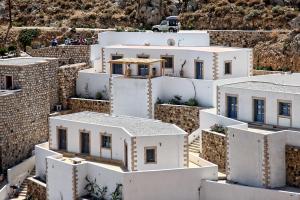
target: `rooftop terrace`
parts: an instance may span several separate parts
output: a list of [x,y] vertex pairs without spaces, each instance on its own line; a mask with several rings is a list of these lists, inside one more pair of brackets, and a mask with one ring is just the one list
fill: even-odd
[[47,62],[47,60],[56,59],[54,58],[33,57],[18,57],[16,58],[4,59],[0,59],[0,66],[24,66],[36,64],[40,63]]

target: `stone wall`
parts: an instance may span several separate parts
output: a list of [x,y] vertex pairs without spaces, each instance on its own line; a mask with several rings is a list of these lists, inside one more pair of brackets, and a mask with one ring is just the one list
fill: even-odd
[[199,128],[199,120],[200,122],[199,113],[200,107],[189,106],[181,105],[160,104],[159,104],[155,104],[154,118],[160,120],[164,122],[176,124],[176,125],[184,130],[189,134],[193,132]]
[[78,63],[90,63],[90,46],[86,45],[68,45],[66,46],[48,47],[36,49],[32,49],[31,47],[27,47],[26,52],[30,55],[34,57],[49,57],[58,58],[60,66],[61,65],[71,64]]
[[226,155],[227,149],[226,140],[226,136],[222,134],[206,130],[203,130],[202,133],[202,154],[201,154],[204,159],[209,161],[217,165],[218,165],[219,171],[225,173],[226,171]]
[[88,65],[85,63],[80,63],[76,64],[66,65],[60,67],[58,71],[58,82],[59,88],[58,92],[59,102],[62,104],[63,108],[63,109],[67,109],[68,105],[68,98],[73,97],[76,95],[76,80],[78,76],[78,71],[88,68]]
[[96,100],[90,99],[74,98],[70,98],[68,101],[68,106],[72,111],[73,112],[89,111],[105,113],[110,113],[110,102],[106,100]]
[[29,177],[31,178],[28,178],[27,192],[26,196],[28,199],[39,200],[45,200],[47,199],[46,190],[46,184],[38,180],[33,177]]
[[290,146],[286,146],[286,184],[290,186],[296,187],[300,187],[300,147]]
[[253,76],[264,75],[277,74],[281,73],[279,74],[285,73],[281,71],[275,71],[261,70],[253,70]]
[[7,169],[17,164],[31,155],[35,145],[48,140],[48,115],[53,107],[58,103],[57,86],[57,71],[59,66],[57,59],[51,59],[44,62],[37,62],[36,64],[24,65],[21,62],[20,65],[0,65],[0,78],[9,75],[13,76],[14,83],[19,90],[9,90],[4,93],[0,94],[0,172],[5,173]]

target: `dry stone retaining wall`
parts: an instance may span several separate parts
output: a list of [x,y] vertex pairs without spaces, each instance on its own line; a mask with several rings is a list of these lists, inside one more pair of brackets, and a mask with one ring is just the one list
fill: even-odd
[[48,140],[48,115],[53,107],[58,103],[57,86],[57,71],[59,66],[57,59],[52,59],[45,62],[40,62],[36,64],[28,65],[19,65],[13,66],[6,65],[0,66],[0,76],[2,80],[4,76],[9,75],[13,76],[14,83],[19,90],[9,91],[9,93],[4,94],[0,94],[0,169],[4,174],[7,169],[17,164],[31,155],[35,145]]
[[199,122],[200,120],[199,115],[200,107],[180,105],[160,104],[155,104],[155,109],[154,118],[160,120],[164,122],[176,124],[176,125],[184,130],[188,133],[192,133],[193,132],[199,128]]
[[47,199],[46,190],[46,184],[32,177],[31,177],[29,178],[28,179],[27,192],[26,196],[30,199],[37,200],[45,200]]
[[263,75],[278,74],[282,74],[285,72],[279,71],[275,71],[261,70],[253,70],[253,74],[254,76]]
[[58,71],[58,82],[59,88],[58,92],[59,98],[59,102],[62,104],[63,108],[63,109],[67,109],[68,105],[68,98],[72,97],[76,95],[76,80],[78,76],[78,72],[81,70],[88,68],[88,65],[85,63],[77,63],[79,64],[65,65],[60,67]]
[[211,131],[203,130],[202,133],[202,156],[204,159],[209,161],[217,165],[218,165],[219,171],[224,173],[226,170],[226,155],[227,149],[226,140],[226,136],[220,133],[213,132]]
[[110,102],[106,100],[96,100],[90,99],[74,98],[70,98],[68,101],[68,106],[72,111],[73,112],[89,111],[105,113],[110,113]]
[[59,64],[62,65],[80,63],[88,63],[89,65],[90,59],[90,55],[91,49],[90,51],[90,46],[86,45],[64,45],[66,46],[48,47],[36,49],[32,49],[31,47],[27,47],[26,52],[30,55],[34,57],[51,57],[58,58],[59,60]]
[[296,187],[300,187],[300,147],[290,146],[286,146],[286,184],[290,186]]

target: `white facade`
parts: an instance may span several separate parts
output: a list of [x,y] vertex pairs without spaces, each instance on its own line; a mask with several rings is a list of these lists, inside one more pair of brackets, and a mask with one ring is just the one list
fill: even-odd
[[[115,189],[117,184],[122,184],[123,199],[144,199],[148,200],[155,199],[162,200],[170,198],[177,200],[185,199],[192,200],[197,200],[200,196],[199,192],[200,184],[202,179],[213,180],[217,180],[217,166],[199,158],[193,158],[193,164],[189,167],[187,140],[187,135],[185,132],[174,125],[168,124],[155,120],[121,116],[117,117],[98,113],[86,112],[82,112],[73,114],[51,117],[49,126],[50,132],[49,146],[46,144],[37,145],[35,149],[36,155],[36,172],[38,177],[47,181],[47,194],[50,199],[75,199],[87,194],[85,187],[87,183],[86,176],[95,181],[101,187],[106,186],[108,189],[107,198]],[[83,154],[81,145],[83,140],[80,136],[81,131],[89,134],[89,154]],[[101,135],[111,136],[111,147],[106,149],[102,148]],[[155,148],[155,162],[151,163],[147,161],[146,149]],[[61,149],[61,140],[59,134],[60,130],[66,130],[66,149]],[[126,164],[126,152],[127,154],[127,167]],[[124,148],[125,143],[128,148]],[[84,159],[73,158],[79,157]]]
[[[300,128],[300,114],[296,111],[300,109],[300,74],[291,74],[289,75],[274,75],[264,76],[264,80],[249,80],[245,82],[236,83],[225,85],[219,87],[219,97],[218,114],[225,116],[229,115],[228,114],[227,96],[233,96],[237,98],[237,119],[246,122],[256,122],[255,117],[255,109],[254,100],[257,99],[263,100],[264,104],[263,112],[264,116],[260,123],[274,126]],[[284,116],[280,114],[280,109],[279,102],[290,103],[290,112],[289,116]]]

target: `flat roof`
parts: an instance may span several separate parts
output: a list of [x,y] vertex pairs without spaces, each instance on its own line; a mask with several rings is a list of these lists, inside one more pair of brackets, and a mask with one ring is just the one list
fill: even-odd
[[113,116],[106,114],[94,112],[84,111],[86,112],[82,112],[76,113],[51,117],[51,119],[63,120],[67,121],[84,123],[89,124],[93,124],[107,126],[111,126],[116,127],[123,128],[128,131],[131,135],[136,136],[147,136],[170,135],[186,135],[187,133],[183,130],[173,124],[165,123],[161,121],[157,120],[141,118],[128,116]]
[[154,63],[164,61],[163,59],[159,59],[143,58],[119,58],[121,59],[111,60],[108,62],[113,63],[117,63],[134,64],[144,64],[148,65]]
[[36,64],[44,62],[48,62],[48,60],[55,59],[57,58],[53,58],[37,57],[15,57],[17,58],[0,59],[0,66],[25,66],[29,65]]
[[298,85],[293,85],[277,83],[272,82],[254,81],[245,81],[247,82],[242,82],[224,85],[220,87],[227,88],[246,89],[250,90],[263,91],[275,92],[279,93],[283,93],[300,94],[300,86]]
[[146,49],[159,50],[163,49],[170,50],[186,50],[184,51],[190,50],[194,51],[211,52],[229,52],[247,50],[251,50],[248,48],[228,47],[217,46],[201,47],[197,47],[179,46],[167,46],[149,45],[150,46],[142,45],[108,45],[110,46],[106,46],[103,48],[110,49],[116,49],[114,48],[121,49]]

